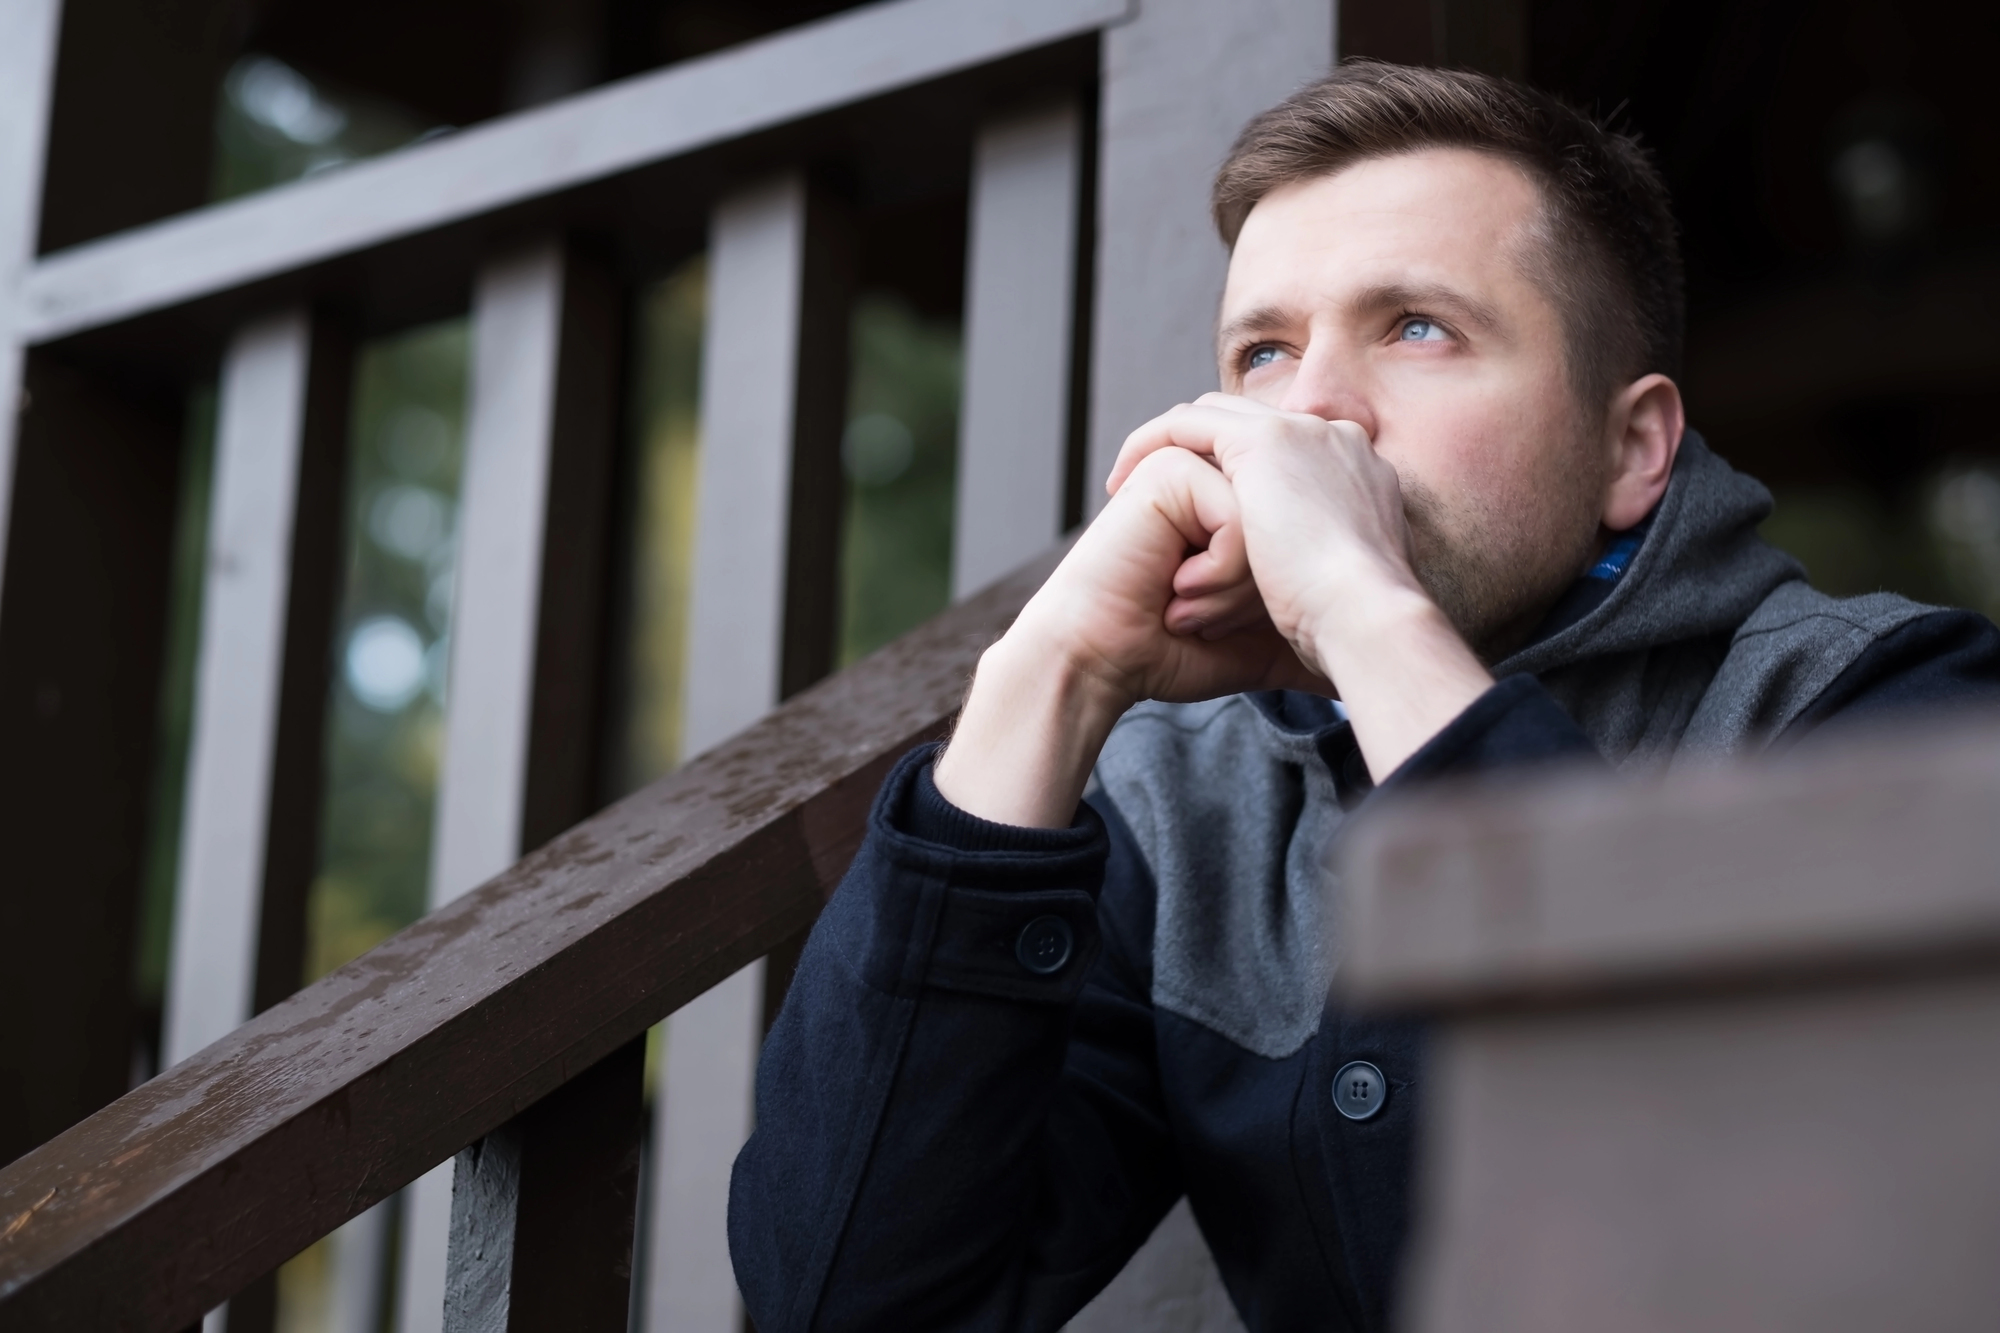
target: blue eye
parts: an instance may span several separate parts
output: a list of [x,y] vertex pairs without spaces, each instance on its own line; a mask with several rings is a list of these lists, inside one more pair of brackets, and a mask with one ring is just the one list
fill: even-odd
[[1402,341],[1441,341],[1445,339],[1444,331],[1430,320],[1422,318],[1412,318],[1405,321],[1402,327],[1400,336]]
[[1246,362],[1247,368],[1254,370],[1270,364],[1276,361],[1279,355],[1279,349],[1266,345],[1257,347],[1250,352]]

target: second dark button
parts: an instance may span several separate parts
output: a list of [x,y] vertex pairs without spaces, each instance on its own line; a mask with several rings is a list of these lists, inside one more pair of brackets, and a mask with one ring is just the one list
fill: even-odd
[[1028,972],[1045,976],[1060,972],[1071,958],[1074,946],[1073,932],[1068,922],[1060,916],[1048,915],[1033,919],[1024,926],[1017,938],[1015,949],[1017,960]]
[[1337,1110],[1347,1119],[1359,1121],[1369,1119],[1382,1109],[1387,1093],[1387,1081],[1378,1067],[1366,1061],[1353,1061],[1342,1067],[1335,1076],[1332,1085],[1332,1097]]

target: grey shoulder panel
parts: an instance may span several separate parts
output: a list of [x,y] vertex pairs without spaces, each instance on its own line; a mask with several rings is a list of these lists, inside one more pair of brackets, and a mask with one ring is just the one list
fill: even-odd
[[1771,593],[1734,633],[1728,653],[1681,739],[1685,753],[1738,753],[1762,747],[1775,738],[1875,642],[1905,624],[1938,609],[1886,592],[1839,599],[1820,592],[1801,581],[1787,582]]
[[1316,1031],[1331,975],[1322,906],[1325,853],[1341,816],[1329,775],[1308,738],[1280,731],[1247,699],[1239,696],[1193,705],[1140,704],[1116,727],[1098,763],[1097,777],[1133,832],[1159,890],[1152,999],[1156,1006],[1200,1024],[1258,1055],[1280,1059],[1302,1048]]

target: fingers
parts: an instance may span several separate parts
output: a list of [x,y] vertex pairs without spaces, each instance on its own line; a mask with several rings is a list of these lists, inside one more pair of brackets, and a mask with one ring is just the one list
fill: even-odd
[[1203,566],[1222,584],[1248,575],[1236,494],[1218,470],[1190,451],[1173,446],[1150,452],[1136,464],[1128,481],[1136,477],[1138,488],[1133,498],[1151,506],[1170,522],[1189,546],[1198,547],[1208,559]]
[[[1181,660],[1187,665],[1206,664],[1202,674],[1211,679],[1227,679],[1231,690],[1295,689],[1330,697],[1336,695],[1332,684],[1305,665],[1268,619],[1204,645]],[[1177,698],[1207,698],[1221,692],[1211,688],[1190,687],[1191,682],[1171,681],[1158,697]]]
[[[1214,468],[1182,449],[1169,448],[1148,456],[1135,471],[1133,499],[1149,498],[1166,512],[1195,550],[1180,562],[1171,579],[1171,596],[1163,612],[1163,623],[1170,633],[1216,640],[1269,621],[1252,573],[1235,490]],[[1191,516],[1195,530],[1186,525]]]
[[1213,458],[1215,431],[1240,423],[1243,416],[1273,416],[1286,415],[1255,400],[1213,391],[1200,396],[1193,404],[1183,403],[1138,428],[1127,437],[1106,483],[1107,493],[1115,495],[1133,469],[1146,456],[1164,447],[1179,447]]
[[1189,556],[1176,571],[1172,586],[1178,597],[1193,598],[1238,586],[1251,577],[1243,528],[1237,518],[1234,491],[1226,496],[1227,514],[1221,513],[1222,503],[1215,504],[1216,516],[1225,518],[1223,524],[1211,531],[1204,548]]
[[1181,404],[1141,426],[1126,437],[1106,485],[1107,493],[1115,495],[1139,464],[1147,457],[1164,448],[1177,447],[1205,457],[1214,457],[1217,435],[1243,420],[1243,414],[1222,407]]
[[1141,460],[1162,448],[1177,447],[1210,459],[1224,467],[1228,445],[1251,435],[1246,429],[1254,421],[1291,421],[1319,436],[1328,431],[1351,444],[1373,447],[1367,433],[1354,421],[1328,421],[1305,414],[1286,412],[1248,398],[1215,392],[1201,395],[1193,404],[1181,404],[1137,428],[1125,439],[1106,483],[1107,493],[1115,495]]
[[[1164,538],[1173,545],[1158,552],[1149,559],[1160,561],[1160,602],[1166,627],[1175,634],[1225,633],[1264,615],[1251,572],[1235,490],[1219,472],[1203,460],[1180,448],[1165,448],[1143,458],[1107,513],[1129,542],[1148,530],[1159,535],[1143,539],[1149,547]],[[1157,516],[1140,523],[1139,515],[1149,509]]]
[[1196,636],[1213,642],[1269,622],[1269,616],[1253,583],[1237,588],[1193,598],[1174,597],[1163,611],[1162,621],[1169,632],[1180,636]]

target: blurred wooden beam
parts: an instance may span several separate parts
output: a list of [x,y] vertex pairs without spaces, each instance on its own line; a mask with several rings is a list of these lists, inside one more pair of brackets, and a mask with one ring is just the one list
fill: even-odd
[[1601,771],[1457,791],[1368,812],[1345,853],[1341,987],[1349,1001],[1434,1019],[1423,1101],[1422,1188],[1402,1325],[1416,1333],[1641,1333],[1980,1327],[2000,1299],[2000,1274],[1984,1241],[2000,1228],[2000,889],[2000,725],[1985,715],[1897,734],[1823,739],[1784,758],[1627,785]]

